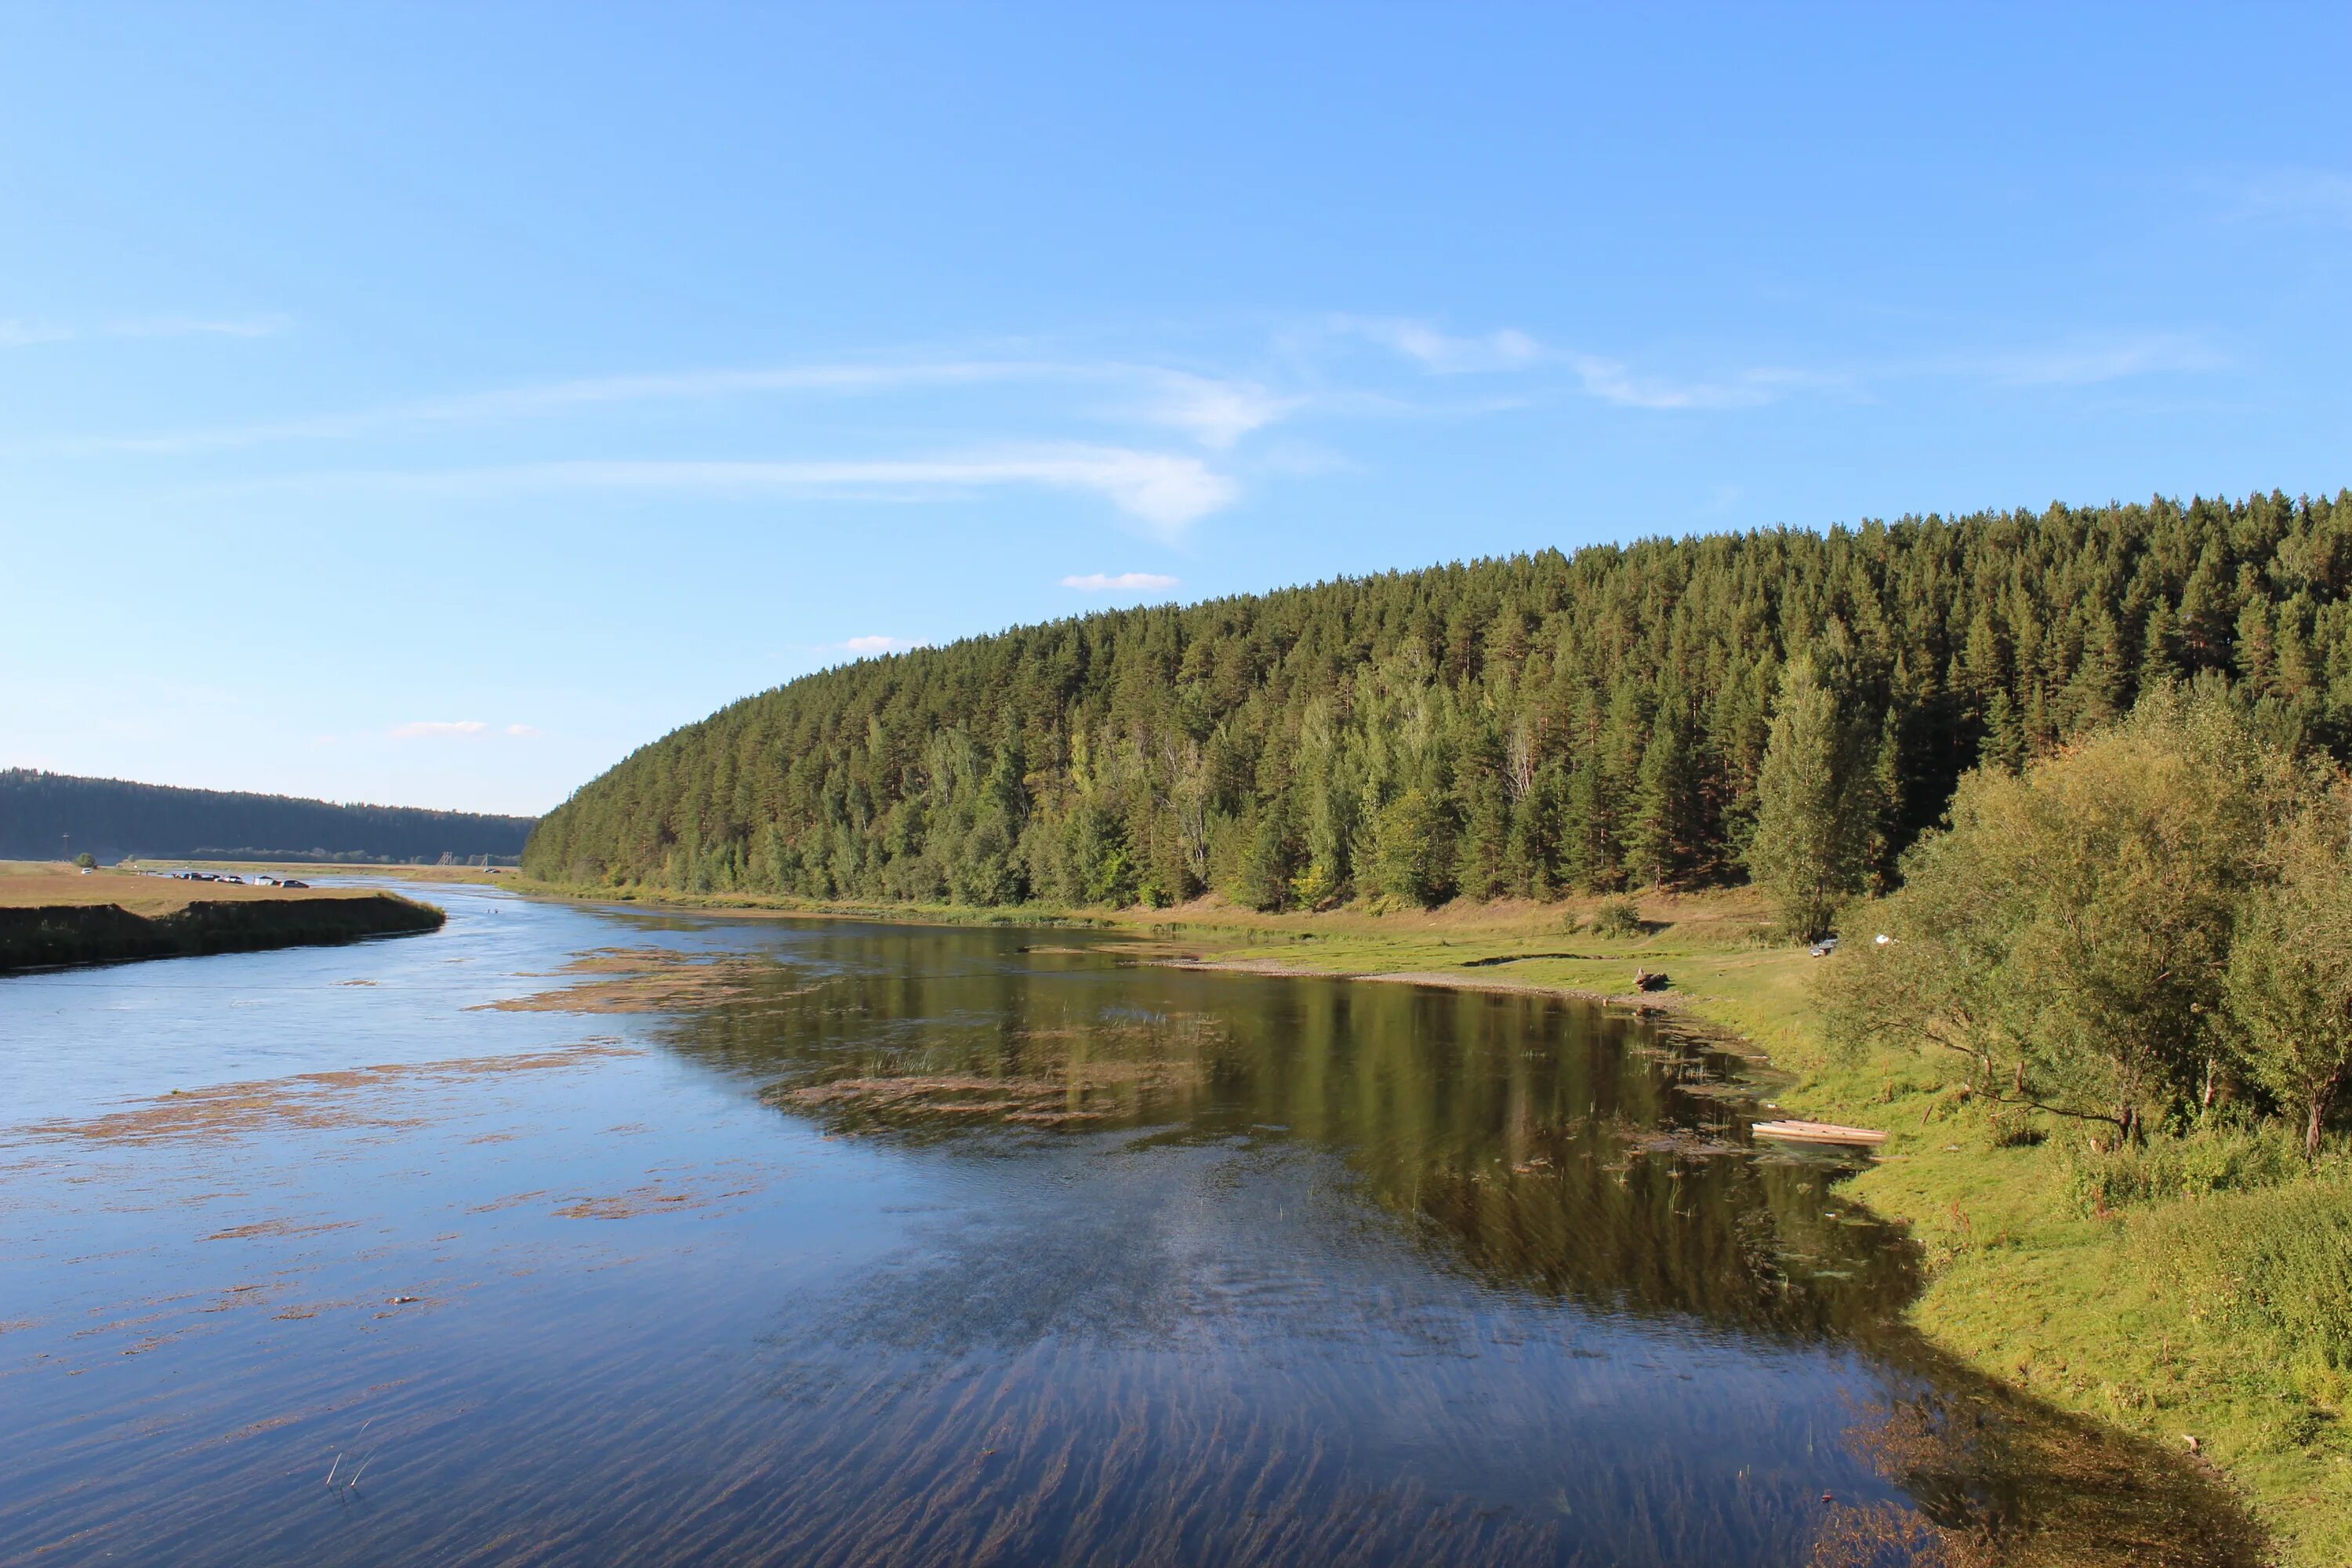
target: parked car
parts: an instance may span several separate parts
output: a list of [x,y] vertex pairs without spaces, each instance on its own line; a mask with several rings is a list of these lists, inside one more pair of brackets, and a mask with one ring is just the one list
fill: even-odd
[[1817,958],[1826,956],[1839,946],[1839,939],[1833,936],[1824,938],[1811,945],[1809,951],[1811,955]]

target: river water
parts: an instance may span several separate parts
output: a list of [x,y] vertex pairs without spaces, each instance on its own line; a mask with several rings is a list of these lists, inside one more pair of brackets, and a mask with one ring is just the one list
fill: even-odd
[[2242,1524],[2193,1473],[1982,1386],[1910,1341],[1897,1316],[1918,1283],[1908,1244],[1839,1194],[1836,1163],[1754,1146],[1736,1060],[1619,1014],[1528,996],[1142,966],[1110,941],[1056,932],[647,916],[433,886],[452,919],[440,933],[355,945],[75,970],[0,980],[0,1562],[216,1563],[1860,1563],[2245,1561]]

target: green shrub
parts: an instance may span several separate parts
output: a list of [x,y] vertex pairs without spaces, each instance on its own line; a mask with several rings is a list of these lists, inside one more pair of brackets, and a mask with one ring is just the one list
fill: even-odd
[[2061,1157],[2069,1199],[2085,1215],[2160,1201],[2266,1189],[2305,1178],[2310,1170],[2293,1131],[2275,1121],[2256,1127],[2207,1127],[2182,1136],[2154,1135],[2144,1143],[2096,1151],[2079,1134],[2063,1146]]
[[1451,879],[1452,845],[1448,816],[1440,799],[1423,789],[1408,789],[1379,812],[1375,820],[1373,878],[1381,890],[1406,902],[1429,907],[1444,901],[1454,891]]
[[1590,928],[1593,934],[1606,938],[1637,937],[1643,934],[1646,929],[1639,915],[1637,903],[1631,897],[1617,896],[1602,899]]
[[2033,1121],[2030,1112],[2013,1108],[1996,1107],[1989,1114],[1987,1120],[1987,1135],[1990,1146],[1996,1148],[2030,1147],[2039,1145],[2046,1138],[2046,1131]]
[[2307,1179],[2262,1191],[2228,1194],[2156,1208],[2135,1222],[2133,1243],[2151,1280],[2192,1313],[2236,1331],[2265,1333],[2294,1366],[2339,1371],[2352,1367],[2352,1180],[2339,1171],[2327,1177]]

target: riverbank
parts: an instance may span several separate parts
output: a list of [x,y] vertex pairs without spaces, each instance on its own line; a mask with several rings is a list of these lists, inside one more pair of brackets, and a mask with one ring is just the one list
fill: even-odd
[[83,875],[70,866],[0,862],[0,974],[30,968],[344,942],[370,937],[415,933],[437,929],[446,918],[440,910],[389,892],[343,888],[291,889],[169,880],[111,868]]
[[[1826,960],[1770,939],[1768,911],[1751,892],[1738,890],[1638,900],[1639,929],[1613,933],[1593,930],[1598,900],[1269,916],[1210,900],[1168,910],[982,910],[828,904],[741,897],[622,897],[620,902],[743,914],[966,924],[1057,924],[1121,931],[1145,962],[1409,984],[1522,990],[1664,1008],[1744,1042],[1767,1067],[1763,1094],[1787,1114],[1886,1130],[1888,1142],[1850,1190],[1876,1213],[1905,1224],[1921,1250],[1930,1283],[1907,1311],[1926,1339],[2002,1383],[2190,1455],[2236,1486],[2291,1563],[2336,1566],[2352,1559],[2352,1439],[2346,1432],[2347,1385],[2341,1373],[2234,1326],[2157,1275],[2155,1254],[2189,1221],[2249,1194],[2084,1207],[2072,1148],[2063,1139],[2025,1142],[1969,1100],[1958,1068],[1896,1048],[1841,1060],[1816,1028],[1808,980]],[[614,900],[614,892],[516,881],[524,893]],[[1637,990],[1635,970],[1666,976],[1663,991]]]

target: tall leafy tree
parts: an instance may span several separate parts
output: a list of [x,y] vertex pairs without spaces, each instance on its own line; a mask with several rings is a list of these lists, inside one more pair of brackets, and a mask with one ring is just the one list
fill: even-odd
[[2280,845],[2278,881],[2256,892],[2241,917],[2227,968],[2226,993],[2230,1013],[2241,1031],[2244,1062],[2253,1079],[2301,1121],[2306,1156],[2316,1157],[2327,1122],[2352,1079],[2352,858],[2347,852],[2345,812],[2340,799],[2313,805]]
[[1428,791],[1417,786],[1405,790],[1380,812],[1377,821],[1375,868],[1381,892],[1423,905],[1438,903],[1452,893],[1452,826],[1441,803]]
[[[2225,981],[2241,907],[2269,878],[2271,826],[2307,786],[2294,761],[2260,738],[2227,691],[2210,683],[2193,694],[2170,686],[2150,691],[2126,720],[2014,775],[1986,768],[1962,783],[1948,828],[1925,837],[1906,858],[1904,888],[1873,910],[1873,925],[1893,941],[1865,948],[1825,972],[1823,1000],[1839,1037],[1920,1038],[1971,1057],[1980,1089],[2068,1116],[2106,1122],[2127,1140],[2174,1111],[2201,1104],[2231,1045],[2222,1026]],[[2250,999],[2285,984],[2276,969],[2245,978]]]

